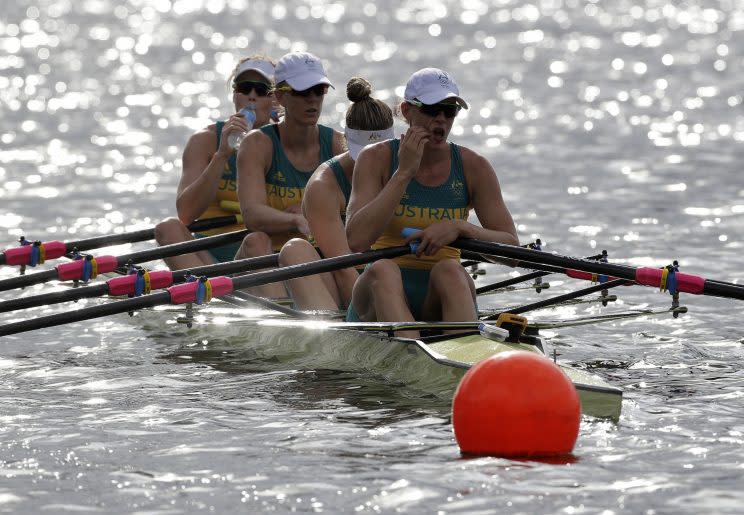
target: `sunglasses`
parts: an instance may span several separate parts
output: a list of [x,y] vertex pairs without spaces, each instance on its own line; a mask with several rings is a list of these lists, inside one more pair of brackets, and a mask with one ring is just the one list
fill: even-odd
[[456,117],[462,106],[453,103],[449,103],[425,104],[415,99],[411,101],[406,102],[419,108],[420,112],[428,116],[433,117],[438,116],[440,112],[444,114],[445,118],[451,119]]
[[272,89],[270,85],[264,82],[256,81],[245,80],[233,84],[233,90],[241,94],[246,95],[250,94],[252,90],[255,91],[257,96],[264,97],[270,93]]
[[295,90],[288,86],[277,88],[278,91],[288,91],[293,96],[305,97],[309,97],[311,94],[315,94],[317,96],[323,96],[328,93],[329,86],[326,84],[318,84],[310,88],[303,90]]

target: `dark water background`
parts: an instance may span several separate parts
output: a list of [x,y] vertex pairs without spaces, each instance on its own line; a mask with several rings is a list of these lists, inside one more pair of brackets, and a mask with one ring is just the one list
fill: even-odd
[[[172,213],[182,148],[190,133],[231,111],[225,80],[237,57],[260,50],[276,57],[292,49],[307,49],[321,57],[337,89],[327,96],[322,122],[340,129],[346,104],[344,83],[353,75],[369,77],[381,98],[396,103],[406,78],[419,67],[437,66],[452,72],[472,108],[455,123],[452,140],[480,150],[496,168],[523,242],[542,237],[550,251],[580,256],[607,249],[613,262],[659,266],[679,258],[683,271],[728,281],[740,280],[744,189],[740,173],[743,152],[744,4],[738,1],[448,1],[358,2],[201,0],[64,1],[4,2],[0,22],[0,240],[8,247],[19,237],[66,240],[147,226]],[[744,439],[741,305],[738,301],[682,296],[689,314],[550,330],[545,333],[564,361],[592,368],[625,391],[624,413],[618,424],[584,418],[572,465],[556,465],[491,458],[461,460],[449,424],[449,406],[423,396],[417,398],[368,376],[328,372],[262,372],[229,356],[214,358],[203,344],[176,336],[157,337],[121,317],[0,338],[0,512],[152,513],[289,511],[451,513],[741,513]],[[648,288],[619,289],[623,305],[669,306],[669,296]],[[567,317],[603,312],[592,304],[540,316]],[[486,300],[500,306],[538,297],[515,293]],[[1,317],[0,321],[71,308],[61,306]],[[551,293],[577,286],[555,277]],[[492,268],[486,279],[494,279],[504,271]]]

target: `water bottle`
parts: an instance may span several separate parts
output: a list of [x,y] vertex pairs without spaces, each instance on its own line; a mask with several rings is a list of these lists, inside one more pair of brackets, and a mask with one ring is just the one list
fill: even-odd
[[255,105],[252,101],[250,103],[239,111],[239,112],[246,120],[248,127],[248,131],[233,132],[229,135],[228,140],[230,147],[234,149],[237,149],[250,130],[251,130],[256,119]]

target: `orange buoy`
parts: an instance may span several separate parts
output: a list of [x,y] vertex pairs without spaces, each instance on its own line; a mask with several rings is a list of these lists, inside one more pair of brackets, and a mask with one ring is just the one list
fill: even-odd
[[466,373],[457,388],[453,401],[452,418],[455,436],[462,454],[510,457],[546,457],[570,454],[578,436],[581,415],[579,398],[574,385],[560,368],[544,356],[524,351],[508,351],[479,362]]

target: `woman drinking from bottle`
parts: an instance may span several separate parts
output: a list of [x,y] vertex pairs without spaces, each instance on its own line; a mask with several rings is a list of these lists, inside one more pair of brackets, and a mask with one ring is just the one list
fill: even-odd
[[[156,226],[155,237],[159,245],[164,245],[187,241],[197,237],[244,229],[243,224],[236,224],[193,235],[186,226],[198,219],[204,219],[235,214],[234,210],[225,209],[221,202],[227,201],[237,205],[237,182],[236,149],[231,147],[229,140],[249,129],[246,119],[239,112],[248,105],[255,106],[255,120],[252,126],[257,127],[270,123],[274,105],[273,87],[274,65],[272,59],[259,55],[254,55],[241,60],[234,69],[229,80],[234,108],[238,112],[225,121],[219,121],[193,134],[187,142],[182,158],[183,168],[177,191],[176,202],[177,217],[167,218]],[[166,258],[166,262],[172,270],[192,268],[233,259],[241,242],[233,244],[204,251]]]

